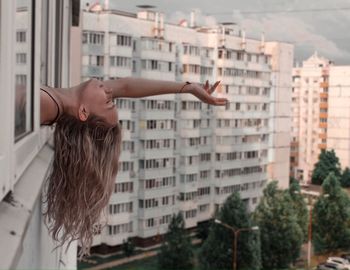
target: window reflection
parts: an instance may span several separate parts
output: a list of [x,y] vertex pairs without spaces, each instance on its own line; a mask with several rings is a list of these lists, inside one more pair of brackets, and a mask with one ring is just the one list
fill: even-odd
[[29,132],[31,132],[33,128],[32,119],[32,87],[31,83],[32,77],[32,42],[33,38],[32,27],[32,21],[33,17],[32,8],[32,0],[16,0],[15,25],[16,32],[15,35],[15,50],[14,48],[15,55],[14,59],[15,73],[14,87],[15,93],[15,140],[17,141],[25,136]]

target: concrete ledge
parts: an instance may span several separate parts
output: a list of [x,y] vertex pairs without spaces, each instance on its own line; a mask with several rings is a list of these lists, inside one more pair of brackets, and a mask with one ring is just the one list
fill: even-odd
[[21,256],[23,249],[23,242],[26,235],[29,223],[31,219],[34,207],[38,199],[40,198],[41,190],[53,156],[53,151],[49,145],[45,144],[41,150],[26,169],[21,177],[18,181],[11,196],[0,202],[0,237],[1,241],[0,248],[0,269],[11,269],[15,268]]

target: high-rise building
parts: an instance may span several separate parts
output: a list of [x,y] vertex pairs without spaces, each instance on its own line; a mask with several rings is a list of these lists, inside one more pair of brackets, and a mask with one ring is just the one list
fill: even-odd
[[[291,175],[305,183],[310,182],[313,169],[315,164],[322,149],[336,149],[342,142],[339,141],[340,137],[347,135],[341,129],[345,127],[345,122],[340,128],[340,116],[344,118],[345,107],[341,111],[339,106],[344,99],[345,91],[340,96],[339,91],[346,80],[342,74],[348,72],[346,68],[336,67],[327,59],[320,56],[316,53],[303,62],[302,66],[293,69],[292,106],[293,115],[292,128],[291,155]],[[344,160],[346,156],[342,156],[343,164],[349,164],[349,162]],[[335,153],[340,154],[341,150],[339,148]]]
[[292,130],[291,153],[291,176],[292,176],[306,183],[310,180],[314,165],[317,161],[321,150],[327,148],[328,89],[330,62],[329,60],[319,56],[315,53],[310,58],[303,62],[302,66],[293,69],[292,106]]
[[339,159],[342,169],[346,167],[350,167],[350,66],[334,66],[329,69],[328,115],[327,126],[327,149],[333,149]]
[[94,239],[94,244],[111,247],[120,245],[126,237],[133,237],[137,245],[144,247],[155,244],[166,231],[172,214],[182,211],[185,219],[186,228],[195,228],[199,222],[207,221],[231,193],[238,191],[249,209],[254,209],[261,196],[264,186],[269,179],[277,179],[282,188],[287,187],[289,180],[290,106],[290,95],[293,48],[291,44],[246,38],[245,33],[236,24],[226,23],[211,27],[198,26],[192,13],[190,25],[183,21],[178,24],[165,23],[164,14],[150,10],[141,11],[137,14],[105,9],[97,3],[82,13],[82,25],[81,34],[76,35],[77,43],[81,38],[82,50],[71,56],[73,61],[80,57],[82,82],[92,77],[106,80],[129,76],[163,80],[199,83],[221,81],[216,94],[228,98],[231,102],[223,107],[209,106],[190,94],[171,94],[135,99],[120,99],[116,101],[123,130],[123,142],[119,173],[116,180],[115,189],[108,208],[107,224]]

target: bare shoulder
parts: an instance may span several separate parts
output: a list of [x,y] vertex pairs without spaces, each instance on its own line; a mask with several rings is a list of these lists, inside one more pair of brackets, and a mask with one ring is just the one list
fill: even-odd
[[48,86],[41,86],[40,89],[40,121],[41,125],[45,125],[51,121],[54,114],[57,110],[57,109],[50,96],[51,95],[52,88]]

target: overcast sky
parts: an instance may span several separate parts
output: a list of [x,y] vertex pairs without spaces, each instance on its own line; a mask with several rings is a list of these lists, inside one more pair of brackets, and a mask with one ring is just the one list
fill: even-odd
[[[308,57],[316,50],[320,55],[324,56],[340,65],[350,65],[350,0],[236,0],[117,0],[109,0],[110,8],[133,12],[138,12],[137,5],[147,4],[156,6],[156,10],[166,13],[166,21],[176,23],[183,19],[189,19],[191,10],[196,10],[197,18],[200,23],[210,25],[220,22],[232,22],[236,23],[245,29],[248,37],[260,38],[262,32],[264,32],[267,40],[276,40],[289,42],[295,44],[295,57],[297,61],[301,61]],[[82,0],[83,5],[87,2],[93,3],[99,0]],[[105,0],[100,0],[101,5]]]

